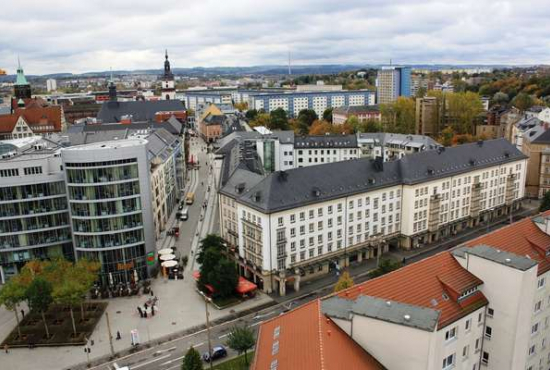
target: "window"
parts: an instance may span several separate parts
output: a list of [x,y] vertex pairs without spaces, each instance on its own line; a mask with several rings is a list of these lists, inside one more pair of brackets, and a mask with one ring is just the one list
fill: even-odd
[[305,219],[305,212],[300,212],[300,221],[306,220]]
[[475,351],[476,353],[479,352],[480,348],[481,340],[481,338],[477,338],[475,342]]
[[532,345],[529,349],[528,354],[530,356],[534,355],[536,352],[536,345]]
[[492,328],[490,326],[486,326],[485,329],[485,336],[488,340],[489,339],[492,337]]
[[323,210],[322,208],[318,208],[318,217],[322,217],[323,215]]
[[482,325],[483,321],[483,314],[481,311],[478,316],[478,325]]
[[457,329],[458,328],[454,327],[447,331],[446,330],[445,336],[445,340],[448,341],[449,341],[456,338],[457,333]]
[[469,331],[471,327],[471,319],[468,319],[465,323],[465,331]]
[[492,318],[494,315],[494,309],[490,308],[488,308],[487,311],[487,316]]
[[544,287],[545,283],[545,278],[543,277],[538,280],[538,285],[537,285],[539,289],[543,287]]
[[329,206],[328,207],[328,214],[332,214],[333,210],[333,206],[331,205]]
[[300,235],[304,235],[305,233],[305,226],[303,225],[301,226],[300,227]]
[[451,354],[445,358],[444,357],[442,369],[448,369],[454,366],[455,360],[455,354]]
[[30,175],[41,174],[42,172],[42,167],[40,166],[36,166],[32,167],[28,167],[24,168],[24,174],[26,175]]
[[462,356],[465,360],[468,357],[469,353],[469,345],[467,345],[463,347]]
[[541,311],[542,303],[542,301],[538,301],[535,305],[534,312],[537,313]]
[[295,228],[291,228],[290,231],[290,235],[291,237],[295,237],[296,235],[296,230]]
[[278,226],[283,226],[283,217],[278,217]]
[[295,222],[295,214],[292,214],[290,217],[290,222],[293,223]]
[[488,353],[484,351],[482,355],[482,364],[487,365],[488,365],[489,361],[489,355]]
[[531,335],[534,335],[538,333],[539,325],[539,323],[537,323],[532,326]]
[[309,219],[314,218],[314,210],[310,210],[309,213],[309,218],[311,218]]

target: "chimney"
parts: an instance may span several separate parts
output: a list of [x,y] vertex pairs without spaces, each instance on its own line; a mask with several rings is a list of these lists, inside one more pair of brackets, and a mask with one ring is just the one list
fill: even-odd
[[544,122],[544,129],[545,131],[548,130],[549,126],[549,123],[548,122]]

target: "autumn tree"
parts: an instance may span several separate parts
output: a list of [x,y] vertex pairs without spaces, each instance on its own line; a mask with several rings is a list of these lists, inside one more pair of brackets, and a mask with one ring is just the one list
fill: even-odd
[[323,120],[322,121],[316,120],[312,125],[309,130],[309,135],[324,135],[329,134],[333,132],[333,125]]
[[334,292],[338,292],[344,290],[353,286],[354,282],[350,275],[348,271],[347,270],[342,273],[334,288]]
[[512,101],[512,105],[513,105],[518,109],[522,111],[524,111],[530,108],[534,105],[534,100],[532,96],[525,93],[519,93]]
[[382,117],[382,123],[385,131],[389,132],[407,134],[415,134],[415,119],[416,121],[415,113],[416,105],[414,99],[403,97],[399,97],[396,101],[386,104],[382,104],[380,108]]
[[0,291],[0,306],[4,305],[7,309],[14,312],[16,319],[17,323],[17,327],[19,338],[21,338],[20,324],[18,312],[18,308],[20,303],[24,301],[26,297],[25,292],[26,288],[17,277],[13,277],[6,283]]

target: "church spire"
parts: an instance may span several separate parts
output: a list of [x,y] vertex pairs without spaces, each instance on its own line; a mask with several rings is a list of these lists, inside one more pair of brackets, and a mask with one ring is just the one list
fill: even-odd
[[18,55],[18,65],[16,79],[14,86],[14,95],[16,99],[30,99],[32,94],[31,93],[31,87],[24,74],[23,68],[21,66],[20,59]]
[[110,78],[108,87],[109,93],[109,101],[117,101],[117,97],[116,84],[114,83],[113,76],[112,68],[110,68]]

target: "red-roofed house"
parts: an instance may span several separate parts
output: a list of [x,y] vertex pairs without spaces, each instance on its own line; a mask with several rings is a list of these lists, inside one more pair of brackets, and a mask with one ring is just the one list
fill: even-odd
[[[348,337],[347,345],[359,346],[387,369],[453,369],[476,370],[487,369],[510,370],[525,369],[529,370],[548,369],[550,364],[550,225],[550,211],[533,218],[528,218],[473,240],[450,251],[443,252],[380,277],[317,301],[319,313],[312,308],[299,308],[262,325],[260,331],[254,369],[269,369],[270,361],[278,360],[279,369],[300,369],[311,363],[312,368],[327,368],[311,362],[304,362],[304,357],[294,353],[317,344],[306,333],[313,330],[315,320],[339,327]],[[273,326],[285,326],[293,327],[283,346],[279,343],[277,359],[266,350],[272,343]]]
[[12,114],[0,115],[0,140],[13,139],[28,137],[35,135],[40,135],[47,136],[51,134],[63,131],[65,124],[63,112],[61,106],[48,106],[44,107],[34,104],[29,104],[29,107],[16,108]]

